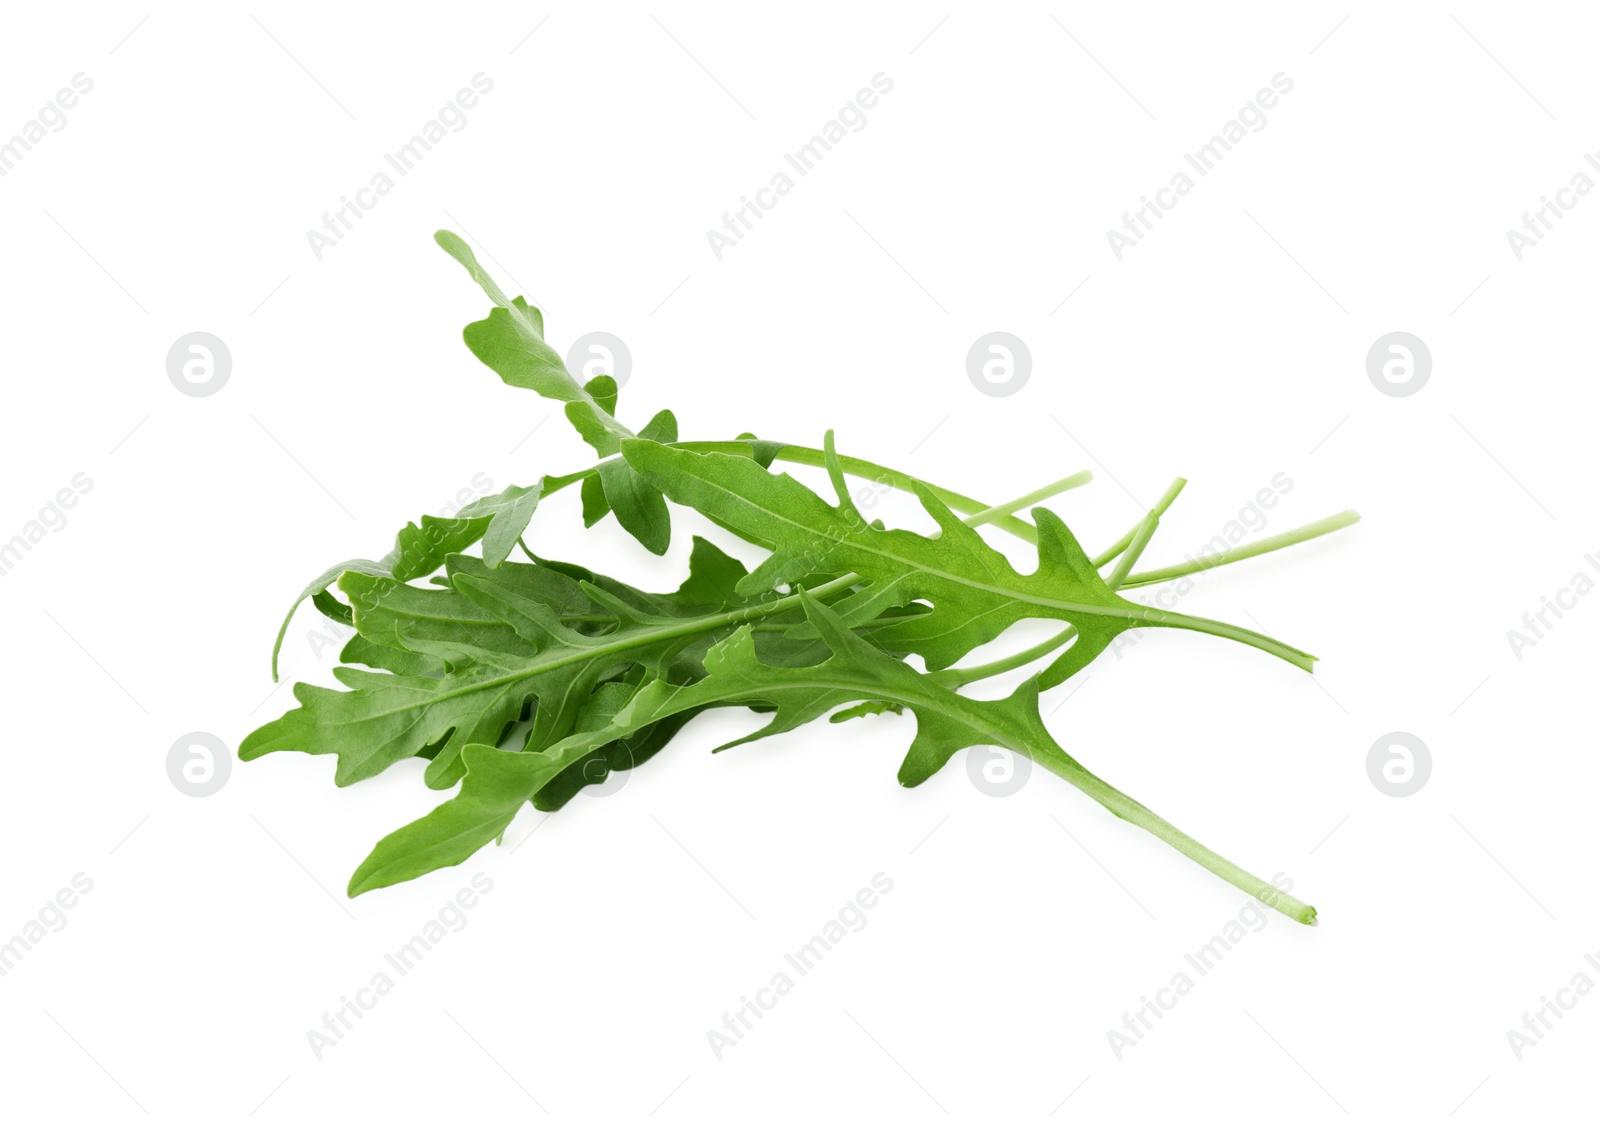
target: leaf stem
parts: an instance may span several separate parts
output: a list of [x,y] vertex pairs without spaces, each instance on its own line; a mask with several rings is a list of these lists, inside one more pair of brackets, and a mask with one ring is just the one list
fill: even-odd
[[1089,483],[1093,474],[1085,469],[1017,498],[968,515],[965,520],[969,525],[979,525],[1030,507],[1064,492]]
[[1049,731],[1039,713],[1036,695],[1019,692],[1029,708],[1022,716],[1011,709],[1015,699],[988,701],[969,700],[943,688],[917,691],[920,681],[892,697],[920,715],[925,712],[957,719],[972,731],[987,736],[996,744],[1020,753],[1055,773],[1120,818],[1146,830],[1220,878],[1302,924],[1315,925],[1315,908],[1290,896],[1195,840],[1142,804],[1094,774],[1064,750]]
[[1180,565],[1173,565],[1128,576],[1124,581],[1123,588],[1136,588],[1154,584],[1233,563],[1317,538],[1354,524],[1361,519],[1355,510],[1348,510],[1307,525],[1253,542],[1240,545],[1218,554],[1188,560]]
[[937,682],[946,687],[953,689],[1011,671],[1035,660],[1043,658],[1075,639],[1078,634],[1077,627],[1070,626],[1051,637],[1018,652],[987,663],[961,668],[950,668],[927,674]]
[[1156,529],[1160,519],[1188,482],[1180,476],[1174,480],[1157,504],[1138,526],[1129,545],[1122,554],[1107,581],[1108,585],[1114,590],[1121,587],[1130,570],[1146,548]]
[[1028,744],[1031,748],[1024,751],[1029,757],[1071,783],[1119,817],[1153,834],[1214,874],[1298,922],[1309,925],[1316,924],[1316,910],[1228,860],[1186,834],[1142,804],[1098,777],[1064,751],[1052,739],[1048,743],[1037,741]]
[[[1091,559],[1096,568],[1100,569],[1123,553],[1128,548],[1143,526],[1145,519],[1141,519],[1115,542],[1100,554]],[[1178,477],[1152,510],[1159,520],[1188,481]]]

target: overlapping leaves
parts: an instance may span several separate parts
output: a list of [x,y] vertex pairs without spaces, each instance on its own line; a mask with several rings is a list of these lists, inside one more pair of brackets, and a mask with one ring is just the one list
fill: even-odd
[[606,724],[578,730],[539,749],[513,753],[487,744],[470,744],[462,753],[468,772],[460,793],[420,820],[384,838],[351,878],[351,894],[399,882],[461,861],[502,834],[517,811],[562,774],[594,752],[686,714],[718,705],[759,705],[774,712],[765,726],[719,750],[797,728],[843,705],[867,699],[886,699],[912,712],[918,730],[899,774],[903,785],[918,785],[962,749],[991,743],[1022,751],[1034,745],[1044,730],[1038,718],[1036,689],[1027,685],[1003,701],[978,702],[952,692],[853,633],[843,620],[819,601],[802,596],[805,616],[828,652],[819,662],[805,666],[772,666],[758,657],[751,628],[744,626],[708,650],[703,677],[687,685],[659,678],[639,688]]
[[[768,717],[744,742],[793,729],[830,714],[837,722],[889,709],[911,714],[917,731],[899,771],[900,782],[915,786],[971,745],[1000,745],[1040,761],[1125,819],[1136,822],[1239,887],[1264,886],[1088,772],[1057,745],[1039,717],[1038,694],[1089,664],[1122,632],[1141,627],[1180,627],[1247,643],[1309,670],[1313,657],[1248,629],[1133,603],[1115,592],[1151,534],[1159,509],[1103,558],[1092,560],[1053,510],[1034,508],[1031,527],[1010,512],[1080,480],[1075,476],[1009,505],[992,508],[885,468],[889,482],[915,492],[935,529],[930,535],[868,522],[852,502],[830,433],[821,453],[742,436],[734,443],[682,445],[673,413],[661,411],[636,433],[617,420],[617,383],[605,374],[580,385],[544,336],[543,315],[522,298],[508,298],[457,236],[435,236],[496,304],[463,332],[468,348],[507,383],[554,400],[601,461],[590,469],[507,488],[447,518],[426,517],[402,530],[388,556],[344,562],[318,576],[298,597],[355,629],[334,674],[342,689],[296,684],[297,706],[242,741],[241,759],[280,749],[336,755],[336,784],[356,783],[410,757],[424,758],[429,786],[460,789],[430,813],[381,840],[350,882],[352,895],[459,863],[502,835],[523,805],[558,809],[588,784],[651,759],[698,713],[727,705],[754,708]],[[611,515],[647,549],[661,555],[671,544],[670,499],[769,551],[754,571],[697,537],[687,578],[671,593],[650,593],[579,566],[542,559],[528,545],[528,529],[542,498],[578,484],[585,526]],[[1065,622],[1059,644],[960,672],[944,670],[1027,618]],[[953,690],[976,675],[1015,668],[1071,644],[1002,699],[976,700]],[[1038,566],[1024,574],[974,530],[991,520],[1037,544]],[[839,501],[831,504],[771,463],[800,456],[827,469]],[[1315,911],[1286,897],[1280,909],[1310,923]],[[1127,552],[1108,581],[1096,565]],[[943,500],[972,509],[963,520]]]
[[760,544],[774,547],[772,554],[738,585],[743,594],[759,594],[817,574],[855,574],[866,583],[836,609],[848,624],[871,618],[883,609],[921,599],[932,603],[932,611],[883,635],[885,643],[922,656],[931,669],[945,668],[1025,618],[1057,619],[1076,625],[1080,638],[1053,675],[1065,680],[1092,660],[1120,633],[1138,627],[1175,627],[1205,632],[1252,644],[1309,670],[1314,657],[1245,628],[1139,605],[1120,597],[1107,585],[1066,525],[1048,509],[1035,508],[1039,564],[1034,574],[1023,574],[925,488],[919,487],[917,496],[939,527],[937,537],[869,524],[851,501],[836,460],[829,462],[840,501],[833,506],[786,473],[773,473],[750,460],[717,453],[693,453],[640,439],[624,442],[622,454],[631,466],[674,501],[695,509]]
[[676,594],[646,594],[603,576],[542,563],[505,563],[492,571],[480,560],[456,555],[447,558],[447,586],[423,588],[353,570],[340,575],[339,586],[349,599],[358,635],[344,656],[384,664],[389,672],[341,666],[333,674],[348,690],[338,691],[302,683],[294,687],[299,706],[246,737],[239,756],[247,760],[274,749],[337,754],[336,782],[343,786],[372,776],[405,757],[428,756],[427,782],[439,788],[454,784],[462,774],[460,752],[467,744],[500,742],[514,724],[531,715],[530,743],[537,745],[567,733],[596,688],[636,665],[651,677],[665,675],[672,661],[698,640],[727,632],[739,618],[722,615],[748,602],[733,587],[743,569],[703,539],[691,559],[691,575]]

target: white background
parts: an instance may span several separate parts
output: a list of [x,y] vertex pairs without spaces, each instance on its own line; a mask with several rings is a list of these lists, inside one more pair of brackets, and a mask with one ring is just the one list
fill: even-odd
[[[1519,262],[1504,233],[1580,171],[1597,140],[1593,17],[1578,6],[1171,7],[754,5],[416,7],[274,3],[261,7],[26,6],[6,14],[0,136],[18,129],[78,71],[94,88],[0,183],[6,403],[0,542],[82,471],[94,486],[0,583],[7,740],[0,817],[0,937],[18,931],[79,872],[94,888],[0,983],[2,1102],[17,1125],[172,1126],[654,1122],[675,1125],[1048,1121],[1145,1126],[1162,1119],[1486,1126],[1586,1109],[1600,1016],[1592,994],[1519,1061],[1505,1037],[1600,949],[1593,891],[1593,660],[1600,600],[1583,601],[1519,660],[1505,636],[1600,550],[1591,516],[1593,267],[1600,207],[1586,198]],[[1074,680],[1051,728],[1089,766],[1246,868],[1287,875],[1322,916],[1313,930],[1274,915],[1119,1061],[1105,1036],[1245,906],[1245,897],[1041,771],[1003,800],[974,789],[961,758],[914,792],[894,782],[910,720],[823,724],[714,758],[709,748],[751,728],[743,711],[702,717],[612,797],[581,798],[543,825],[531,809],[468,866],[347,902],[345,879],[377,838],[437,803],[414,766],[336,791],[331,758],[282,753],[240,766],[214,797],[185,797],[166,778],[168,747],[192,730],[237,740],[293,702],[267,675],[268,646],[289,596],[330,561],[383,553],[397,528],[486,474],[496,488],[587,465],[584,446],[533,395],[503,386],[459,340],[489,303],[429,239],[440,226],[468,236],[502,284],[541,306],[554,344],[603,328],[631,346],[626,420],[671,406],[691,439],[756,432],[809,444],[836,427],[841,448],[995,501],[1085,467],[1097,480],[1058,505],[1091,550],[1113,540],[1178,473],[1192,480],[1145,558],[1157,565],[1196,551],[1280,471],[1292,478],[1269,533],[1355,506],[1364,522],[1327,540],[1208,576],[1182,607],[1267,630],[1322,657],[1315,680],[1254,650],[1186,633],[1154,634]],[[873,915],[719,1062],[706,1035],[878,871],[895,883]],[[305,1038],[479,870],[494,883],[469,920],[319,1061]],[[738,246],[716,259],[704,236],[880,71],[894,89]],[[495,85],[453,133],[319,261],[305,237],[479,71]],[[1280,71],[1294,91],[1119,262],[1105,236]],[[541,509],[531,537],[650,587],[675,586],[687,546],[653,560],[608,522],[583,534],[572,492]],[[964,372],[971,342],[1001,328],[1029,343],[1034,372],[1015,396],[983,396]],[[172,341],[199,328],[227,341],[234,369],[218,395],[183,396],[164,371]],[[1391,398],[1367,380],[1367,348],[1394,329],[1429,343],[1433,376],[1418,395]],[[1368,748],[1396,729],[1423,739],[1435,765],[1422,791],[1397,801],[1368,781]],[[285,676],[326,681],[317,614],[304,609],[289,632]]]

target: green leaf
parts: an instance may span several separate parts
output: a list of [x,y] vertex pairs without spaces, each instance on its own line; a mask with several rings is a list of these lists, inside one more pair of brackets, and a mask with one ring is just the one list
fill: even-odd
[[674,414],[669,410],[662,410],[653,417],[639,433],[641,438],[663,444],[677,443],[678,438],[678,426]]
[[[534,564],[508,563],[496,571],[504,580],[558,611],[566,619],[591,618],[598,613],[607,621],[606,632],[614,625],[614,616],[588,593],[589,586],[619,598],[639,610],[659,617],[678,618],[700,617],[753,603],[736,591],[747,571],[743,564],[703,537],[693,537],[688,576],[673,593],[663,594],[648,592],[581,566],[542,558]],[[458,554],[447,563],[452,576],[464,572],[487,577],[488,571],[478,559]]]
[[611,512],[600,473],[596,472],[584,480],[580,489],[584,524],[586,528],[593,526]]
[[738,436],[738,440],[747,441],[750,445],[752,458],[764,469],[769,468],[783,449],[790,446],[786,443],[760,439],[752,433],[743,433]]
[[731,608],[747,602],[739,594],[739,584],[748,571],[742,563],[725,552],[713,543],[697,535],[692,540],[688,577],[669,599],[665,599],[654,611],[676,615],[698,615],[724,608]]
[[[903,785],[918,785],[962,750],[977,746],[1000,746],[1038,761],[1120,817],[1150,831],[1229,882],[1305,923],[1315,922],[1315,909],[1282,893],[1208,849],[1083,767],[1056,743],[1039,716],[1037,686],[1030,679],[1004,700],[972,701],[864,642],[847,624],[819,602],[803,597],[806,616],[832,654],[825,662],[802,668],[769,667],[756,659],[750,627],[741,628],[709,651],[706,677],[688,686],[657,680],[641,687],[606,727],[574,733],[542,749],[516,754],[475,745],[465,751],[467,774],[461,792],[424,817],[382,840],[355,873],[352,892],[404,881],[440,867],[458,864],[495,838],[527,800],[597,750],[671,717],[717,705],[763,703],[775,709],[769,724],[731,746],[797,727],[847,703],[865,700],[894,702],[913,713],[917,731],[898,774]],[[488,782],[474,786],[472,776],[486,766]]]
[[618,388],[613,377],[605,374],[600,374],[588,381],[584,386],[585,390],[606,413],[615,415],[618,396]]
[[430,670],[439,670],[444,663],[439,645],[446,644],[481,647],[500,652],[517,652],[525,647],[519,634],[509,625],[468,598],[457,585],[427,588],[405,584],[389,579],[349,573],[339,583],[355,611],[354,625],[360,637],[387,648],[430,658]]
[[[862,640],[821,603],[804,597],[805,613],[830,653],[821,663],[805,667],[773,667],[759,661],[750,628],[743,627],[708,651],[705,678],[685,686],[657,680],[640,687],[607,725],[576,732],[543,748],[515,754],[475,745],[465,750],[466,783],[458,796],[379,844],[355,873],[363,890],[415,877],[435,868],[459,862],[494,839],[516,813],[518,790],[525,802],[598,752],[670,719],[713,706],[744,703],[772,708],[772,717],[761,729],[718,749],[725,749],[801,726],[846,703],[871,699],[889,699],[912,711],[918,728],[900,775],[903,784],[916,785],[961,749],[1005,740],[1012,732],[1038,741],[1025,710],[1037,697],[1022,694],[992,705],[967,700]],[[475,787],[471,780],[479,765],[489,766],[489,785]]]
[[[653,554],[664,554],[670,545],[670,515],[662,494],[642,478],[624,460],[612,459],[600,464],[594,477],[585,481],[582,488],[585,527],[592,526],[608,513],[615,513],[620,524]],[[651,419],[639,435],[655,442],[667,444],[677,442],[677,421],[670,411],[664,410]]]
[[490,521],[483,535],[483,560],[492,567],[500,565],[509,557],[533,516],[546,485],[544,480],[530,487],[509,487],[496,495],[481,498],[459,511],[459,517],[468,518],[489,517]]
[[483,536],[490,523],[487,519],[458,517],[446,518],[424,516],[419,523],[410,523],[397,534],[395,549],[380,562],[387,567],[388,575],[399,581],[408,581],[427,576],[440,568],[448,557],[477,543]]
[[437,677],[441,670],[441,665],[436,658],[379,643],[362,636],[358,633],[347,641],[340,653],[339,660],[345,664],[355,664],[405,675]]
[[564,413],[584,441],[594,448],[601,457],[610,457],[618,451],[621,434],[608,419],[608,415],[595,404],[575,401],[565,405]]
[[[615,384],[610,385],[607,408],[568,373],[561,357],[545,340],[542,313],[519,297],[510,300],[479,263],[464,241],[446,230],[435,232],[435,241],[465,268],[497,305],[485,319],[468,325],[462,334],[470,350],[508,384],[533,390],[541,396],[567,403],[567,414],[582,435],[603,457],[615,454],[620,441],[634,434],[614,418]],[[607,396],[605,386],[598,387],[602,396]]]
[[[1315,908],[1273,890],[1264,881],[1225,860],[1087,770],[1054,742],[1039,715],[1036,682],[1029,681],[1003,700],[981,702],[965,698],[868,644],[821,604],[802,594],[805,612],[831,654],[825,661],[808,667],[774,667],[758,661],[749,627],[742,628],[707,652],[705,677],[691,684],[658,679],[641,687],[604,727],[594,728],[594,722],[612,711],[616,693],[607,693],[602,710],[589,712],[578,729],[557,741],[519,754],[474,744],[462,751],[467,774],[460,794],[378,844],[352,880],[352,893],[392,884],[462,861],[501,834],[524,802],[548,795],[557,805],[573,792],[573,770],[594,764],[596,754],[616,750],[622,741],[650,742],[651,729],[711,707],[736,703],[772,709],[773,718],[764,728],[731,745],[795,728],[849,702],[886,700],[912,712],[918,729],[898,775],[905,786],[919,784],[961,750],[980,745],[998,745],[1033,758],[1124,819],[1145,828],[1229,882],[1304,923],[1316,922]],[[486,766],[481,784],[471,781]]]
[[623,527],[651,552],[658,555],[664,554],[670,543],[670,516],[662,493],[640,476],[626,463],[619,459],[600,464],[598,479],[603,489],[607,504]]
[[354,559],[339,563],[322,572],[303,589],[291,605],[280,626],[272,652],[272,678],[278,680],[278,660],[289,625],[300,604],[308,598],[314,598],[347,572],[409,580],[424,576],[442,565],[447,556],[471,546],[481,538],[490,523],[485,519],[441,518],[425,515],[419,523],[410,523],[397,534],[394,548],[380,560]]
[[353,612],[348,606],[339,601],[325,590],[320,590],[312,594],[313,605],[326,616],[339,623],[349,626],[353,625]]
[[[341,577],[361,639],[387,650],[389,672],[339,668],[333,674],[350,690],[338,691],[301,683],[293,688],[299,706],[247,736],[240,746],[241,761],[279,750],[337,754],[336,784],[345,785],[373,776],[399,760],[431,750],[425,781],[439,789],[454,783],[461,774],[460,750],[470,743],[495,744],[537,702],[532,740],[542,743],[567,732],[594,688],[633,664],[658,677],[697,636],[710,638],[731,630],[739,616],[715,614],[742,601],[733,590],[743,568],[709,544],[697,541],[688,581],[674,594],[647,594],[597,574],[579,578],[542,564],[504,563],[495,570],[464,556],[450,559],[449,588],[426,589],[353,572]],[[598,629],[589,636],[563,623],[566,616]]]
[[[915,727],[898,779],[914,786],[974,745],[1004,747],[1036,760],[1124,819],[1145,828],[1222,878],[1305,923],[1316,912],[1223,859],[1091,773],[1055,743],[1039,714],[1039,692],[1072,676],[1130,627],[1182,627],[1248,643],[1310,670],[1312,657],[1250,630],[1133,603],[1116,591],[1261,553],[1347,525],[1354,512],[1202,561],[1136,575],[1131,572],[1182,480],[1102,559],[1090,560],[1057,515],[1038,508],[1031,526],[1014,513],[1088,480],[1081,472],[994,507],[863,459],[839,457],[830,432],[820,451],[744,435],[680,445],[676,418],[662,410],[636,435],[616,419],[618,386],[610,375],[579,383],[546,338],[543,314],[522,297],[508,297],[461,238],[442,230],[434,238],[490,297],[494,309],[462,332],[473,353],[508,383],[553,400],[600,459],[591,469],[504,489],[450,518],[425,517],[400,531],[388,556],[344,562],[314,579],[289,611],[273,649],[273,672],[294,609],[308,596],[324,615],[354,627],[334,674],[342,689],[295,686],[297,707],[243,739],[242,760],[280,749],[336,755],[335,782],[348,785],[409,757],[426,759],[425,783],[460,790],[429,814],[380,841],[349,883],[353,895],[461,863],[503,834],[525,802],[547,811],[562,807],[588,786],[655,756],[696,714],[729,705],[761,714],[760,727],[730,747],[817,721],[903,714]],[[671,545],[669,498],[769,552],[755,571],[696,537],[688,576],[673,593],[649,593],[576,564],[539,559],[511,561],[543,497],[580,482],[585,526],[609,515],[657,555]],[[917,494],[934,527],[930,535],[888,528],[853,502],[845,472]],[[948,666],[1024,619],[1054,619],[1071,627],[1016,653],[959,669]],[[987,523],[1038,545],[1038,567],[1024,574],[974,532]],[[956,690],[1053,656],[1055,660],[1003,698],[975,701]],[[770,466],[778,459],[825,469],[836,501],[831,503]],[[461,552],[482,541],[480,558]]]
[[1023,575],[920,483],[917,496],[940,529],[936,537],[865,524],[846,496],[832,506],[787,474],[774,474],[748,459],[717,453],[700,454],[636,439],[622,445],[627,463],[670,498],[775,549],[770,557],[741,582],[741,592],[756,595],[819,573],[859,575],[867,584],[835,608],[848,623],[860,623],[887,608],[924,600],[934,606],[926,616],[884,632],[884,645],[921,655],[932,670],[946,667],[1024,618],[1059,619],[1079,627],[1079,665],[1118,634],[1131,628],[1153,626],[1186,628],[1249,643],[1309,670],[1314,658],[1254,631],[1129,602],[1109,589],[1064,523],[1044,507],[1032,511],[1039,533],[1039,564],[1035,573]]
[[325,570],[304,587],[292,602],[281,623],[274,642],[271,658],[271,675],[275,683],[279,678],[278,660],[290,624],[296,611],[305,600],[325,591],[339,576],[348,571],[368,572],[381,576],[388,576],[387,566],[381,562],[364,559],[352,559],[337,564]]
[[536,788],[535,772],[522,756],[487,746],[474,746],[468,762],[468,778],[457,795],[435,809],[427,818],[406,826],[382,839],[352,876],[347,890],[351,897],[465,861],[482,846],[499,838]]
[[[436,243],[466,268],[469,274],[499,307],[510,306],[510,301],[495,282],[481,266],[469,246],[458,236],[450,231],[441,229],[433,235]],[[538,333],[543,334],[541,322]]]
[[542,396],[559,401],[583,403],[599,408],[594,401],[567,371],[560,355],[542,336],[543,316],[519,297],[509,305],[494,307],[485,319],[469,324],[464,331],[464,339],[474,355],[496,372],[507,384],[532,390]]
[[[540,811],[550,812],[562,808],[586,786],[603,783],[614,772],[631,771],[661,751],[687,722],[700,712],[688,710],[646,726],[629,735],[606,744],[558,774],[533,794],[531,803]],[[586,731],[606,726],[637,689],[636,685],[612,682],[602,685],[580,715],[574,731]]]
[[[438,678],[341,668],[333,674],[351,690],[340,692],[298,683],[293,691],[300,706],[249,735],[241,744],[239,757],[245,761],[274,749],[338,754],[335,782],[344,786],[371,776],[430,745],[441,744],[424,777],[430,786],[445,788],[460,777],[459,752],[468,744],[496,744],[529,704],[536,702],[535,731],[542,735],[562,734],[593,687],[633,662],[661,671],[685,639],[639,617],[604,637],[591,638],[563,626],[550,610],[495,579],[462,576],[454,581],[458,591],[522,639],[515,651],[498,649],[489,634],[474,640],[468,628],[417,618],[400,637],[406,651],[434,656],[445,668]],[[362,627],[365,611],[357,607],[357,626]]]

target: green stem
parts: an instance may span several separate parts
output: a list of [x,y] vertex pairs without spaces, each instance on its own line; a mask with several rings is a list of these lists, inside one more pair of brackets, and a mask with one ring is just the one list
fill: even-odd
[[1113,590],[1120,588],[1132,567],[1143,553],[1154,533],[1161,517],[1170,506],[1188,481],[1180,477],[1173,481],[1156,506],[1145,517],[1137,528],[1134,536],[1126,550],[1120,557],[1107,582]]
[[1085,469],[1012,500],[969,515],[965,521],[970,525],[978,525],[1032,506],[1064,492],[1089,483],[1093,474]]
[[1142,519],[1140,524],[1137,524],[1126,532],[1115,542],[1100,554],[1090,560],[1098,571],[1125,551],[1132,542],[1142,524]]
[[1039,643],[1011,655],[986,663],[958,669],[950,668],[928,674],[931,678],[943,686],[953,689],[996,676],[1010,671],[1048,655],[1075,639],[1078,634],[1077,627],[1069,627]]
[[1279,890],[1267,882],[1233,863],[1186,834],[1139,802],[1109,784],[1076,761],[1053,741],[1046,742],[1035,740],[1023,753],[1065,779],[1119,817],[1153,834],[1214,874],[1300,923],[1316,925],[1316,908]]
[[[1134,525],[1109,547],[1091,560],[1096,569],[1100,569],[1123,553],[1130,545],[1144,524],[1141,518],[1141,522]],[[1158,517],[1165,512],[1187,481],[1181,477],[1172,484],[1154,509]]]
[[[993,744],[1020,753],[1069,782],[1118,817],[1144,829],[1222,879],[1300,923],[1314,926],[1317,917],[1314,907],[1292,897],[1195,840],[1159,815],[1088,770],[1059,745],[1035,710],[1020,718],[1008,708],[1006,701],[979,701],[963,698],[944,688],[930,688],[921,692],[897,695],[895,701],[916,711],[936,713],[956,718],[977,734],[987,736]],[[857,689],[868,700],[876,689],[869,684]]]
[[1123,583],[1123,588],[1136,588],[1155,584],[1257,556],[1313,539],[1352,525],[1361,519],[1356,511],[1348,510],[1295,529],[1253,542],[1244,544],[1218,554],[1190,560],[1180,565],[1173,565],[1128,576]]

